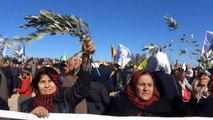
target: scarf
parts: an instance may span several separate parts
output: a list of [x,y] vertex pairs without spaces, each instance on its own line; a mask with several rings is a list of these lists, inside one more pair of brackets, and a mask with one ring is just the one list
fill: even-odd
[[[145,70],[140,70],[136,72],[135,72],[130,82],[127,86],[127,94],[130,100],[138,107],[142,109],[143,109],[148,106],[152,104],[154,102],[159,100],[160,96],[158,91],[155,85],[154,86],[153,96],[147,101],[145,102],[140,100],[136,95],[134,91],[135,89],[136,84],[139,79],[141,75],[149,73],[152,77],[151,73]],[[155,80],[153,79],[154,80],[154,84],[155,84]]]
[[35,91],[36,96],[35,97],[33,107],[34,105],[34,109],[35,108],[39,106],[42,106],[48,109],[49,112],[52,112],[53,110],[53,100],[59,93],[59,89],[57,88],[56,92],[55,92],[52,94],[43,95],[41,94],[37,91]]

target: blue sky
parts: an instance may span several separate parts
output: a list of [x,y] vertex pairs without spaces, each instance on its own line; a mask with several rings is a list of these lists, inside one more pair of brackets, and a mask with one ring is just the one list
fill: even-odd
[[[21,36],[25,36],[36,30],[34,29],[24,29],[17,27],[28,22],[24,20],[24,16],[29,15],[39,15],[40,10],[50,10],[58,13],[62,15],[75,15],[81,18],[89,24],[91,34],[97,47],[97,50],[94,56],[94,60],[104,60],[111,61],[111,53],[110,48],[112,43],[117,48],[119,43],[129,48],[132,53],[145,54],[141,50],[143,46],[152,43],[159,45],[163,45],[169,43],[172,39],[174,52],[166,51],[171,61],[175,62],[176,58],[181,62],[191,63],[195,66],[197,57],[191,59],[186,55],[179,56],[179,49],[186,49],[190,52],[191,46],[180,43],[180,39],[184,33],[188,35],[194,34],[194,39],[198,41],[200,45],[199,48],[201,49],[206,30],[213,31],[213,15],[211,15],[213,0],[179,0],[175,1],[169,0],[0,0],[0,34],[5,36],[11,38],[17,35]],[[57,36],[47,36],[40,40],[33,41],[31,45],[26,45],[26,56],[59,58],[66,52],[69,57],[81,49],[81,46],[78,42],[78,38],[67,35],[59,35]],[[181,27],[174,31],[170,31],[163,16],[167,14],[171,15]]]

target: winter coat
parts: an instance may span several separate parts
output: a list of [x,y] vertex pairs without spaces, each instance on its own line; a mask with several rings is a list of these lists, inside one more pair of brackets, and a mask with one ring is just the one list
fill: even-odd
[[[63,81],[62,83],[62,87],[70,87],[74,85],[77,80],[78,76],[77,75],[75,76],[71,75],[67,75]],[[75,111],[75,113],[87,113],[87,109],[86,100],[85,98],[76,106]]]
[[0,97],[0,110],[9,110],[9,107],[7,102]]
[[201,98],[201,99],[197,104],[197,100],[192,97],[191,98],[189,102],[185,103],[186,104],[185,111],[187,112],[187,116],[200,116],[205,117],[203,116],[208,117],[213,117],[213,110],[212,112],[213,104],[213,97],[211,96],[209,96],[209,97],[205,99],[206,98]]
[[108,104],[110,103],[110,99],[109,94],[106,88],[103,84],[98,81],[93,81],[92,80],[91,85],[88,96],[86,97],[87,109],[89,114],[104,114],[105,109]]
[[[91,78],[91,73],[90,75],[89,71],[80,71],[79,74],[78,79],[74,86],[67,88],[60,88],[60,94],[53,99],[53,109],[52,113],[73,113],[75,112],[75,108],[78,103],[83,100],[86,95],[87,97],[90,82]],[[21,108],[21,112],[30,112],[34,109],[33,107],[33,103],[34,97],[22,102],[22,103],[20,107]]]
[[0,89],[1,93],[0,91],[0,97],[7,102],[8,102],[8,91],[7,84],[7,80],[5,76],[5,74],[4,74],[2,69],[0,69]]
[[158,72],[153,72],[154,76],[156,80],[156,86],[160,94],[160,96],[165,98],[171,101],[178,96],[182,96],[181,95],[182,90],[181,87],[175,78],[176,77],[171,76],[173,75],[168,74],[163,71],[156,71]]
[[28,78],[27,77],[22,80],[22,84],[21,88],[17,88],[16,91],[22,96],[32,96],[32,88],[30,86],[30,82]]
[[109,115],[116,116],[175,116],[175,110],[171,103],[166,99],[162,98],[158,99],[160,100],[153,103],[149,106],[148,106],[143,109],[140,108],[135,105],[128,97],[126,93],[123,94],[115,100],[111,107],[111,109],[109,113]]

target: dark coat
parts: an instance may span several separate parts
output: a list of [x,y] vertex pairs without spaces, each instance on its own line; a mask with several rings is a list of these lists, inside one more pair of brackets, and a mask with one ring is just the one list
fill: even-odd
[[0,110],[9,110],[9,107],[7,102],[0,97]]
[[[62,83],[62,87],[70,87],[74,85],[77,80],[78,76],[76,76],[78,75],[74,76],[70,74],[71,75],[67,75],[63,81]],[[75,114],[76,113],[82,114],[87,113],[87,109],[86,100],[85,98],[76,106],[75,110]]]
[[156,71],[158,72],[153,72],[154,76],[156,80],[156,86],[160,94],[160,96],[165,98],[171,101],[178,96],[182,96],[181,93],[181,89],[182,91],[181,87],[177,81],[172,75],[168,74],[163,71]]
[[184,104],[186,104],[186,105],[185,109],[186,107],[187,116],[198,116],[213,117],[213,109],[212,111],[213,105],[213,97],[209,96],[211,97],[206,98],[208,99],[202,98],[197,104],[197,100],[192,97],[191,98],[189,102]]
[[14,88],[13,87],[12,73],[11,68],[9,67],[5,67],[3,70],[4,73],[7,80],[8,94],[9,97],[11,97],[13,93]]
[[[78,103],[83,100],[85,96],[87,96],[89,88],[90,85],[89,85],[92,78],[91,79],[91,74],[87,71],[81,71],[80,70],[78,79],[74,86],[67,88],[61,88],[60,91],[61,94],[55,97],[53,101],[53,109],[52,113],[73,113],[75,112],[75,108]],[[20,107],[21,108],[21,112],[30,112],[34,109],[33,107],[33,103],[34,97],[32,98],[27,100],[22,103]]]
[[106,106],[110,103],[110,99],[109,94],[106,88],[103,84],[98,81],[92,81],[91,84],[88,96],[86,97],[87,109],[89,114],[104,114],[104,112],[106,108]]
[[171,103],[166,99],[162,98],[160,98],[160,100],[153,103],[149,106],[148,106],[143,109],[140,108],[135,105],[128,97],[126,93],[123,94],[115,100],[111,107],[111,109],[109,113],[109,115],[116,116],[175,116],[175,110]]
[[0,97],[5,101],[8,103],[8,91],[7,84],[7,80],[4,73],[3,72],[3,71],[0,67]]

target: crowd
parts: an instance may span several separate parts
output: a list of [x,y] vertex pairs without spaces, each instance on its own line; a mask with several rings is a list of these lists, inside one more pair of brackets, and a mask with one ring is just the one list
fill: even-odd
[[[176,66],[173,70],[168,62],[169,61],[160,61],[161,58],[150,57],[145,68],[140,70],[134,67],[134,65],[130,63],[123,68],[114,62],[105,63],[97,61],[95,62],[91,60],[91,55],[97,50],[93,41],[90,36],[87,41],[83,44],[82,50],[83,52],[81,57],[74,56],[66,61],[55,60],[51,59],[36,59],[32,58],[25,61],[8,63],[2,55],[0,55],[0,73],[1,77],[0,90],[5,92],[0,92],[0,110],[9,110],[8,101],[12,94],[19,93],[18,104],[18,111],[30,113],[37,115],[39,117],[48,117],[49,113],[83,113],[116,116],[156,116],[161,117],[165,116],[174,117],[197,116],[213,117],[213,84],[212,73],[213,69],[206,70],[199,66],[192,68],[188,63],[186,69],[184,69],[180,66]],[[34,92],[35,96],[31,96]]]

